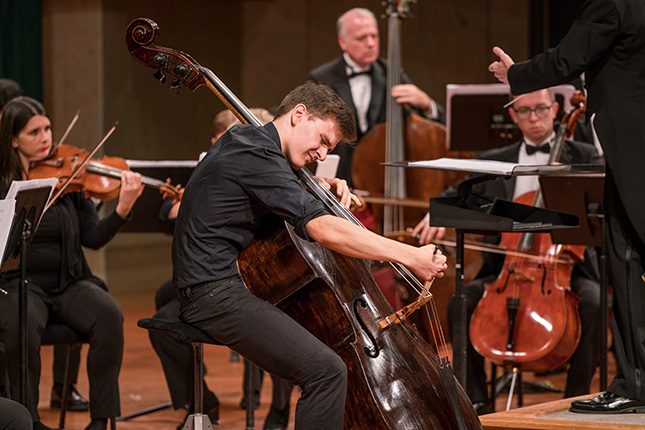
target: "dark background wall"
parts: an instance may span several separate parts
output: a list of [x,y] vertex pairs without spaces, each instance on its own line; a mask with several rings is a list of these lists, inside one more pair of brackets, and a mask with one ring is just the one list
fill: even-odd
[[[337,17],[351,7],[367,7],[379,17],[386,11],[379,0],[196,0],[42,0],[42,23],[38,31],[42,32],[42,96],[53,122],[55,140],[60,137],[77,110],[81,110],[81,117],[66,143],[90,149],[117,120],[117,130],[105,145],[104,153],[131,159],[161,160],[166,159],[192,160],[209,145],[211,119],[224,105],[204,86],[193,93],[185,89],[178,98],[167,91],[171,80],[162,86],[152,78],[153,71],[134,60],[126,48],[124,33],[130,21],[141,16],[156,20],[161,30],[156,44],[186,52],[202,65],[209,68],[249,107],[271,107],[277,105],[288,91],[303,82],[309,70],[341,54],[336,41],[335,25]],[[551,38],[565,30],[573,18],[558,15],[564,5],[552,0],[420,0],[410,6],[412,15],[401,23],[401,63],[414,82],[444,105],[446,84],[494,83],[486,67],[494,59],[491,50],[494,45],[502,46],[515,60],[524,60],[550,43]],[[120,234],[102,253],[89,253],[94,269],[117,288],[154,288],[170,275],[169,252],[170,237],[161,234]],[[381,34],[381,55],[386,56],[387,29],[385,19],[379,19]],[[20,61],[22,52],[5,52],[1,55]],[[21,20],[20,15],[4,19]]]

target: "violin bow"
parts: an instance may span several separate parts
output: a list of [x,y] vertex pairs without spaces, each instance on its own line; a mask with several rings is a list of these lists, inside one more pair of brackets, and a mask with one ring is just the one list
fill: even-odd
[[71,131],[75,125],[80,115],[80,109],[79,109],[68,126],[65,132],[61,138],[57,145],[62,145]]
[[49,209],[57,200],[63,193],[66,188],[68,187],[71,182],[88,163],[95,154],[102,146],[116,129],[118,122],[117,121],[86,157],[74,170],[63,185],[62,185],[57,193],[50,199],[45,208],[45,211]]

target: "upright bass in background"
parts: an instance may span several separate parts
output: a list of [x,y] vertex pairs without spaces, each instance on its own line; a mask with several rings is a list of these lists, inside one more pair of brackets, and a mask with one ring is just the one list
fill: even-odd
[[[429,198],[436,196],[448,186],[462,179],[451,172],[421,169],[405,169],[398,167],[381,166],[381,163],[408,160],[430,160],[446,157],[471,157],[465,153],[457,154],[449,152],[446,146],[446,127],[442,124],[423,117],[411,110],[406,109],[392,96],[391,89],[402,82],[400,46],[400,21],[408,16],[410,0],[388,0],[387,4],[388,36],[386,122],[375,125],[358,143],[352,161],[352,176],[355,188],[369,192],[365,198],[374,217],[374,231],[394,239],[411,244],[418,244],[407,230],[415,226],[427,211]],[[449,298],[454,292],[455,281],[453,249],[441,249],[449,259],[449,269],[443,278],[435,281],[433,291],[441,323],[445,326],[447,322],[446,308]],[[379,284],[394,307],[400,297],[407,304],[414,299],[413,294],[404,287],[396,289],[396,293],[390,292],[394,287],[386,284],[388,277],[381,274]],[[468,250],[465,259],[465,282],[472,280],[478,272],[482,263],[481,255],[477,251]],[[430,318],[422,312],[415,315],[415,320],[428,340],[431,335]],[[383,196],[384,203],[375,204],[376,196]],[[390,282],[395,282],[392,275]]]
[[[238,258],[239,269],[247,286],[252,293],[276,305],[340,355],[348,368],[348,392],[345,410],[345,428],[394,429],[475,429],[482,428],[470,401],[452,373],[444,344],[437,346],[440,356],[411,327],[396,323],[380,325],[393,311],[375,285],[366,261],[345,257],[313,243],[300,240],[288,225],[283,225],[266,237],[258,238]],[[156,76],[161,77],[168,73],[175,75],[179,83],[193,90],[205,84],[243,121],[257,126],[262,125],[211,71],[201,66],[185,53],[152,45],[159,32],[156,22],[146,19],[136,19],[127,27],[126,40],[130,53],[143,64],[157,70]],[[327,205],[331,213],[354,221],[350,213],[305,169],[299,169],[299,176],[304,185]],[[413,277],[404,267],[398,267],[402,274]]]

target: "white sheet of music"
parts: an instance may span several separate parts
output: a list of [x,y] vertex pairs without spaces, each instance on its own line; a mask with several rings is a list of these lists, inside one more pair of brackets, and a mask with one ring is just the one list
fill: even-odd
[[425,161],[411,161],[408,167],[415,167],[445,170],[452,170],[479,173],[486,173],[503,175],[507,176],[513,174],[513,170],[519,165],[517,163],[505,162],[490,160],[441,158],[440,159]]
[[22,181],[13,181],[4,200],[0,200],[0,250],[2,250],[2,258],[0,262],[4,262],[4,255],[6,246],[13,223],[15,213],[16,197],[19,191],[45,187],[50,187],[50,192],[49,197],[50,199],[58,180],[57,178],[47,178],[43,179],[38,179]]
[[6,244],[8,240],[11,229],[13,225],[13,219],[15,212],[16,199],[4,199],[0,201],[0,249],[2,252],[0,255],[1,259],[0,262],[4,262],[4,254],[6,250]]

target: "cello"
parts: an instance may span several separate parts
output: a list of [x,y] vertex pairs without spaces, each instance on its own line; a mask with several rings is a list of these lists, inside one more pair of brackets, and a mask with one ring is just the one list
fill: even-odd
[[[463,389],[457,384],[445,354],[440,357],[418,336],[418,332],[402,324],[380,326],[379,322],[392,311],[376,286],[365,261],[342,256],[318,245],[300,240],[286,224],[266,236],[257,238],[238,258],[239,268],[245,283],[252,293],[276,305],[337,352],[344,360],[349,371],[348,392],[345,414],[345,428],[396,429],[472,429],[481,428],[477,415]],[[210,70],[201,66],[185,53],[152,45],[159,32],[157,24],[147,19],[135,19],[126,29],[126,42],[133,57],[145,65],[157,70],[157,77],[171,73],[186,87],[192,90],[204,85],[211,89],[242,122],[260,126],[260,122]],[[320,198],[334,215],[352,218],[351,214],[337,202],[334,196],[305,169],[300,169],[299,176],[304,185]],[[405,276],[413,276],[400,267]]]
[[[549,233],[502,233],[501,246],[521,253],[506,257],[502,270],[495,281],[486,285],[484,294],[474,310],[469,328],[471,341],[478,353],[497,364],[539,372],[555,369],[565,363],[575,351],[581,335],[580,319],[577,307],[579,299],[570,289],[571,275],[575,264],[584,258],[585,246],[579,246],[552,244]],[[571,135],[573,131],[567,131],[567,126],[573,126],[584,110],[584,103],[580,103],[580,94],[574,94],[570,103],[580,106],[563,118],[557,133],[549,164],[559,160],[565,138]],[[543,203],[540,190],[519,197],[516,202],[541,207]]]
[[[387,4],[388,42],[386,101],[386,122],[375,125],[358,143],[352,159],[352,176],[355,187],[375,195],[382,195],[386,201],[383,205],[369,205],[374,218],[375,231],[396,240],[418,246],[417,240],[410,235],[408,228],[417,224],[424,216],[428,208],[428,201],[461,178],[451,172],[437,170],[409,169],[381,165],[381,163],[405,160],[431,160],[449,156],[446,146],[446,129],[443,124],[427,119],[412,111],[404,115],[404,109],[391,94],[391,89],[402,82],[400,51],[400,21],[408,16],[410,0],[388,0]],[[449,269],[442,278],[435,281],[433,289],[441,323],[445,327],[448,319],[446,312],[448,301],[454,292],[455,280],[455,252],[442,246],[442,250],[449,259]],[[479,252],[469,250],[464,260],[467,264],[464,268],[465,282],[473,280],[482,265],[482,258]],[[430,316],[419,313],[414,321],[420,325],[426,338],[430,339]],[[404,204],[389,203],[397,200],[402,201],[408,198],[415,198],[425,201],[425,206],[420,208],[406,208]],[[414,295],[409,291],[398,289],[399,294],[408,304]]]

